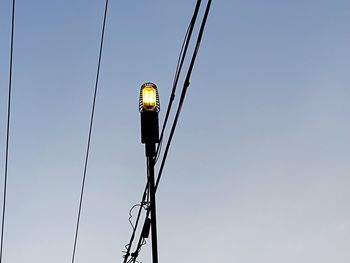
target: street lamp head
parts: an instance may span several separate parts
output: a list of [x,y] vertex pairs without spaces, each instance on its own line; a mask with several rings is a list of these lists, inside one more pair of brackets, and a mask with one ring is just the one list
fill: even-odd
[[154,156],[155,152],[155,144],[159,142],[159,109],[160,111],[158,90],[156,85],[152,83],[146,83],[141,86],[139,102],[139,109],[141,117],[141,142],[146,145],[146,156]]
[[141,112],[147,111],[154,112],[159,112],[160,108],[158,90],[156,85],[152,83],[144,83],[141,87],[140,93],[139,110]]

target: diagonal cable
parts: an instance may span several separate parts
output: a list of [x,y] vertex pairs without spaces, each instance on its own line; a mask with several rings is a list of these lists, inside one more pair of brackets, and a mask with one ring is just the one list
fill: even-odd
[[208,0],[208,2],[206,8],[201,25],[198,35],[196,44],[192,57],[188,71],[184,82],[182,91],[180,97],[178,108],[175,116],[171,130],[161,164],[156,182],[155,188],[157,190],[167,156],[172,140],[177,124],[182,108],[185,98],[187,90],[190,84],[190,79],[194,65],[199,49],[204,31],[212,0]]
[[184,61],[186,57],[187,52],[191,37],[198,13],[201,2],[201,0],[198,0],[193,15],[187,30],[181,49],[177,64],[175,76],[173,81],[173,85],[166,112],[160,136],[160,141],[157,147],[156,154],[156,158],[155,163],[156,163],[159,157],[161,149],[163,138],[167,123],[175,97],[176,93],[176,90],[178,82]]
[[13,0],[12,3],[12,14],[11,37],[10,51],[9,74],[8,97],[7,120],[6,145],[5,154],[5,170],[4,175],[3,198],[2,217],[1,230],[0,253],[0,263],[2,262],[3,250],[4,233],[5,223],[6,201],[7,189],[8,165],[9,147],[10,128],[11,112],[11,102],[12,80],[13,57],[14,41],[14,34],[15,12],[15,0]]
[[79,206],[76,225],[74,242],[71,262],[74,263],[77,243],[80,222],[81,212],[83,200],[85,184],[87,169],[89,157],[90,146],[92,130],[94,118],[96,99],[98,88],[98,86],[100,71],[101,60],[103,47],[105,28],[107,14],[108,4],[108,0],[106,0],[105,5],[102,30],[100,42],[98,62],[96,76],[95,86],[93,99],[91,115],[90,122],[88,137],[86,152],[85,159],[84,169],[80,196]]

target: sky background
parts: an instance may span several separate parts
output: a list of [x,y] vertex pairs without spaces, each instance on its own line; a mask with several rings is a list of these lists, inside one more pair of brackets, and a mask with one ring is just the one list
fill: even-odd
[[[350,251],[350,4],[349,0],[267,1],[220,0],[213,3],[184,106],[157,194],[158,237],[160,262],[175,263],[205,262],[274,263],[350,263]],[[96,70],[104,1],[82,0],[29,1],[17,0],[13,70],[13,86],[7,205],[3,263],[70,263],[72,250]],[[89,162],[75,263],[122,262],[122,253],[132,231],[128,221],[130,207],[140,201],[146,180],[146,166],[143,146],[140,142],[139,89],[142,83],[150,81],[158,84],[162,109],[160,117],[162,123],[183,38],[196,1],[110,1]],[[6,119],[11,18],[11,1],[0,1],[0,142],[1,190],[3,183],[6,131]],[[139,260],[151,263],[150,243],[143,247]]]

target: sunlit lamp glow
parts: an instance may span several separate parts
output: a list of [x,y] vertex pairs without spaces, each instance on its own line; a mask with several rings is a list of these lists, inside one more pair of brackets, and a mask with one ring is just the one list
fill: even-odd
[[143,107],[145,110],[154,111],[154,110],[156,107],[157,100],[156,97],[156,91],[153,87],[147,86],[142,90],[143,103]]
[[149,83],[148,84],[144,84],[141,89],[141,97],[142,109],[140,110],[151,111],[158,111],[159,109],[159,107],[157,107],[159,104],[158,98],[157,89],[156,85]]

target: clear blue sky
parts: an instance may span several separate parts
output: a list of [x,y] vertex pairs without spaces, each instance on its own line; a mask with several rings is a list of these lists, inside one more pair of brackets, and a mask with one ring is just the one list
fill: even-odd
[[[265,1],[214,1],[186,100],[157,195],[159,251],[160,262],[175,263],[212,262],[267,263],[350,263],[350,4],[349,0]],[[13,95],[6,223],[3,263],[57,263],[70,262],[94,84],[104,1],[81,0],[71,1],[66,0],[56,1],[17,1],[14,60],[13,69]],[[76,263],[121,262],[123,249],[132,231],[127,219],[130,207],[140,200],[146,179],[144,149],[140,142],[140,127],[138,99],[140,85],[148,80],[156,83],[160,91],[163,118],[172,82],[179,50],[196,1],[110,1],[95,119],[76,259]],[[0,3],[0,163],[2,189],[4,160],[11,2],[7,0]],[[149,243],[143,248],[140,260],[151,263],[150,248]]]

